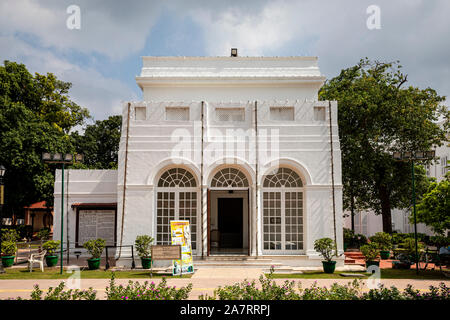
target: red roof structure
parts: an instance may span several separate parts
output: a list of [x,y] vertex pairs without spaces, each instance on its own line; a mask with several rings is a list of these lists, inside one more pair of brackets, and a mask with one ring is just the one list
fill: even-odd
[[[29,206],[28,206],[23,207],[26,209],[37,210],[47,210],[46,201],[41,201],[39,202],[34,203]],[[50,208],[52,208],[51,206]]]

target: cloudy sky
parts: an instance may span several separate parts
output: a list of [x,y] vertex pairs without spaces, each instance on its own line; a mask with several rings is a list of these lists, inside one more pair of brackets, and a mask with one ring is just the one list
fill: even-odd
[[[72,82],[71,98],[79,104],[89,108],[94,119],[100,120],[119,113],[121,101],[142,99],[141,91],[135,83],[135,78],[140,72],[142,56],[229,56],[231,47],[238,47],[240,56],[318,56],[322,73],[329,78],[336,76],[341,69],[354,65],[363,57],[387,61],[400,60],[412,86],[435,88],[440,95],[450,96],[450,1],[446,0],[306,0],[290,1],[280,0],[214,1],[164,0],[157,1],[21,0],[0,0],[0,59],[24,63],[32,72],[52,72],[62,80]],[[80,29],[69,29],[66,24],[71,15],[67,10],[73,4],[80,8]],[[371,4],[380,8],[380,29],[368,29],[367,20],[372,21],[373,11],[366,13]]]

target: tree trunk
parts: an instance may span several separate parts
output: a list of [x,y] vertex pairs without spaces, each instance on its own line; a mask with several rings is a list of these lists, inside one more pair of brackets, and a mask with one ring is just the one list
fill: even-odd
[[386,187],[382,185],[382,186],[379,187],[379,195],[381,203],[381,210],[382,218],[383,232],[385,232],[391,234],[392,232],[392,225],[391,208],[390,199],[388,191]]

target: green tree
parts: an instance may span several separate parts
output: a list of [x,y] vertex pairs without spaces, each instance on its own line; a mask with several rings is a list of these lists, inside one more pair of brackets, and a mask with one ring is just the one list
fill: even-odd
[[20,214],[25,206],[37,201],[46,200],[48,205],[53,204],[53,190],[55,165],[44,164],[41,160],[41,155],[43,151],[56,152],[69,152],[74,151],[68,133],[73,126],[82,124],[89,114],[87,110],[77,105],[69,99],[68,92],[71,84],[56,79],[51,73],[44,75],[36,74],[32,76],[24,65],[6,60],[0,68],[0,161],[7,169],[5,177],[5,211],[10,214]]
[[81,135],[77,132],[73,132],[71,136],[77,152],[85,155],[84,165],[88,168],[103,169],[117,169],[119,145],[121,132],[122,118],[120,115],[114,115],[105,120],[100,120],[91,125],[87,125],[83,135]]
[[[416,217],[418,223],[423,223],[432,228],[434,232],[443,235],[446,230],[450,228],[450,176],[448,173],[446,177],[447,178],[438,183],[433,182],[430,186],[426,194],[424,194],[423,198],[417,206]],[[411,215],[410,219],[412,223],[414,218]]]
[[[357,65],[344,70],[336,77],[326,82],[319,93],[320,100],[338,100],[338,120],[342,159],[342,175],[344,190],[344,208],[349,209],[372,209],[378,214],[382,214],[383,232],[392,233],[391,208],[411,208],[411,163],[393,161],[391,154],[395,151],[427,150],[445,141],[448,128],[449,111],[441,103],[446,98],[438,95],[432,88],[421,89],[410,86],[404,87],[408,77],[401,72],[401,67],[398,62],[387,63],[362,59]],[[417,166],[416,181],[416,191],[419,196],[426,190],[428,182],[422,166]],[[442,115],[446,120],[443,129],[436,122]]]

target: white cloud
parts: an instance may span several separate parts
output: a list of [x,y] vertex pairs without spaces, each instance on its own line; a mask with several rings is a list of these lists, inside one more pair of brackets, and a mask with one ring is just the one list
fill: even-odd
[[[400,60],[405,72],[409,74],[410,84],[422,87],[432,86],[442,95],[450,95],[450,38],[448,34],[450,27],[450,2],[443,0],[428,1],[420,0],[400,0],[396,1],[380,0],[317,1],[307,0],[294,1],[276,0],[268,2],[252,1],[246,2],[241,6],[235,2],[228,6],[215,2],[205,5],[194,6],[185,12],[203,28],[206,50],[209,55],[229,55],[230,47],[238,47],[240,55],[287,55],[313,55],[319,57],[319,64],[323,73],[329,77],[337,75],[341,69],[354,65],[363,57],[388,61]],[[373,3],[381,8],[381,30],[368,30],[365,22],[369,16],[365,10]]]
[[158,1],[137,1],[130,4],[126,2],[100,2],[81,0],[76,3],[81,8],[81,30],[71,30],[67,28],[66,21],[70,15],[65,10],[74,2],[70,0],[57,1],[9,0],[1,0],[0,5],[0,29],[3,34],[13,35],[19,32],[33,37],[42,46],[62,50],[75,50],[87,54],[98,53],[114,59],[121,59],[144,48],[146,39],[161,10],[161,6]]
[[0,56],[5,60],[18,61],[25,64],[30,72],[37,72],[43,74],[50,72],[54,73],[58,78],[64,81],[71,82],[73,85],[69,93],[73,101],[80,105],[89,109],[95,120],[105,119],[108,115],[121,113],[121,101],[126,100],[137,99],[136,95],[131,88],[118,79],[108,78],[104,76],[98,71],[89,67],[81,67],[57,56],[50,51],[36,48],[19,39],[9,36],[0,36]]

